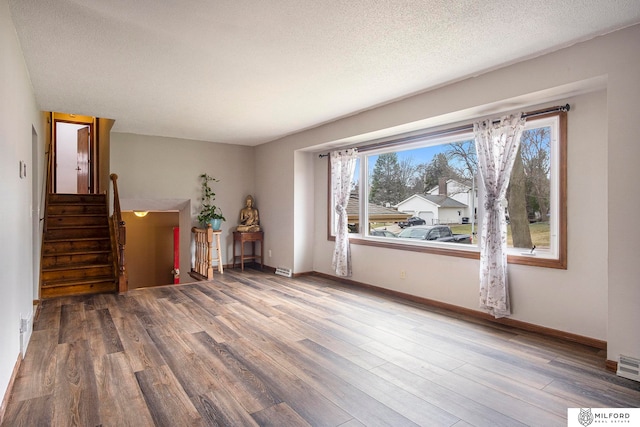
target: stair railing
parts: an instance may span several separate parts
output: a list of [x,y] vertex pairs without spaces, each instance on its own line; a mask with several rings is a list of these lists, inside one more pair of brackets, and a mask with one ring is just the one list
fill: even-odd
[[52,192],[53,170],[53,163],[54,159],[52,154],[53,144],[51,139],[50,139],[45,150],[45,165],[44,182],[41,190],[40,201],[43,210],[39,214],[39,220],[43,222],[43,233],[46,233],[47,229],[47,216],[46,214],[49,200],[49,196]]
[[206,229],[194,227],[191,229],[195,245],[195,254],[194,265],[191,271],[191,276],[197,279],[204,280],[209,280],[213,279],[213,231],[210,223]]
[[40,300],[42,293],[42,278],[44,242],[44,237],[47,231],[48,223],[47,212],[50,194],[52,190],[53,172],[53,157],[52,153],[53,143],[52,137],[53,133],[53,126],[51,118],[51,113],[48,113],[48,123],[50,126],[45,146],[44,159],[44,169],[42,186],[40,188],[40,198],[38,202],[37,212],[39,224],[41,222],[41,233],[39,230],[40,246],[40,255],[39,266],[40,272],[38,282],[38,290],[37,299]]
[[117,174],[111,174],[110,178],[113,184],[113,192],[114,208],[112,218],[112,228],[114,233],[116,246],[117,248],[115,256],[118,273],[118,293],[126,292],[128,288],[125,264],[126,227],[125,221],[123,221],[120,205],[117,181],[118,177]]

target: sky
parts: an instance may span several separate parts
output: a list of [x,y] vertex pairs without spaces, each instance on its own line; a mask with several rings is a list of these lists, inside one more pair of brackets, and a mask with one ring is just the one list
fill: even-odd
[[[448,150],[450,144],[446,143],[432,146],[416,148],[397,152],[398,158],[398,162],[408,158],[412,158],[412,164],[417,165],[424,163],[430,163],[435,156]],[[379,154],[369,156],[369,176],[371,176],[377,159]],[[358,161],[354,174],[353,183],[358,183],[360,175],[360,162]],[[455,165],[455,161],[450,161],[450,164]]]
[[[449,148],[449,143],[459,142],[469,140],[469,135],[457,135],[449,138],[445,137],[439,140],[431,140],[437,145],[407,149],[401,151],[397,151],[398,160],[401,161],[407,158],[412,158],[413,164],[417,165],[425,163],[430,163],[435,156],[440,153],[446,152]],[[377,159],[380,154],[370,155],[368,164],[369,170],[368,176],[371,176]],[[360,179],[360,162],[358,161],[354,174],[353,183],[356,184]],[[449,164],[454,167],[463,169],[463,165],[461,161],[453,159],[449,159]],[[532,125],[527,127],[526,133],[530,131],[535,131],[537,127],[532,121]],[[418,144],[422,143],[427,144],[427,140],[422,140],[413,144]],[[549,127],[545,125],[539,127]]]

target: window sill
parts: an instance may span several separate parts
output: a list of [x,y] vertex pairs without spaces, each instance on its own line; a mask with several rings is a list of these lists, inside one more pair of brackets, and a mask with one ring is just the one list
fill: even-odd
[[[409,244],[398,242],[389,242],[379,239],[350,236],[350,243],[357,245],[369,246],[397,250],[425,253],[469,259],[480,259],[479,249],[475,246],[469,247],[469,249],[457,249],[449,247],[439,247],[415,244]],[[507,260],[508,264],[532,266],[536,267],[562,269],[567,269],[566,259],[554,259],[535,256],[507,254]],[[335,237],[331,236],[329,240],[335,240]]]

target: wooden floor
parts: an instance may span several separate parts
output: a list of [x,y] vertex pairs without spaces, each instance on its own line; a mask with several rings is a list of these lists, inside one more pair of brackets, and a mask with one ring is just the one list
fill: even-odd
[[567,407],[640,407],[640,384],[605,371],[603,351],[541,336],[404,302],[313,276],[290,279],[249,269],[242,273],[231,269],[211,282],[133,290],[126,295],[102,295],[51,300],[44,302],[9,402],[3,426],[189,426],[193,425],[352,426],[521,426],[566,426]]

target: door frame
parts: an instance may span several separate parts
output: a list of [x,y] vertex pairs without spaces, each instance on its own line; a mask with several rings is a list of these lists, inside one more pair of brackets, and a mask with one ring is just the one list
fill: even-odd
[[51,145],[51,164],[52,166],[50,180],[50,188],[52,193],[57,193],[57,125],[59,123],[64,123],[80,125],[85,125],[89,127],[89,194],[98,193],[98,171],[96,167],[97,163],[97,153],[96,122],[95,117],[53,112],[52,114],[51,127],[52,142]]
[[180,282],[180,227],[173,227],[173,270],[172,272],[174,276],[174,284],[179,284]]

